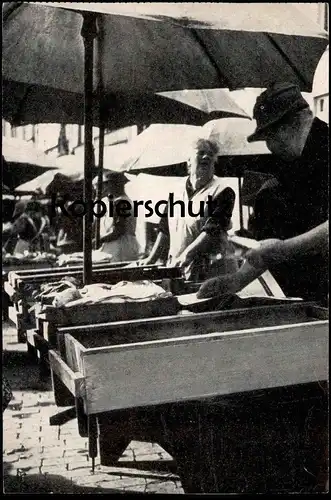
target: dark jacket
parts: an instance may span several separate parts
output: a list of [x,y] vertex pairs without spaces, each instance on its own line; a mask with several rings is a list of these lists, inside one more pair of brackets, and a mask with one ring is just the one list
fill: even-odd
[[[280,167],[278,172],[274,174],[277,181],[267,181],[256,196],[254,211],[254,235],[257,240],[272,238],[287,239],[306,232],[324,222],[328,219],[328,125],[315,117],[301,157],[292,162],[286,163],[279,162]],[[327,256],[309,257],[298,255],[295,260],[287,262],[270,270],[287,296],[300,296],[308,300],[323,300],[327,297],[328,283],[328,261]]]

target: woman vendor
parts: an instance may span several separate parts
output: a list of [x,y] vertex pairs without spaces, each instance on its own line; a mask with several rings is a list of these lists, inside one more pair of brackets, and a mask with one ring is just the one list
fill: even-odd
[[[107,208],[106,213],[100,217],[100,241],[101,245],[99,250],[105,253],[112,255],[112,261],[117,262],[133,261],[139,259],[139,245],[135,234],[136,228],[136,219],[133,214],[133,204],[125,192],[125,185],[128,180],[124,174],[111,171],[104,172],[102,192],[102,201]],[[98,181],[96,177],[94,184]]]
[[[213,274],[213,260],[216,261],[216,255],[221,254],[225,272],[233,272],[238,269],[234,254],[234,250],[228,239],[228,231],[231,227],[231,221],[235,200],[235,192],[219,178],[214,175],[219,148],[215,141],[199,138],[191,145],[188,161],[188,175],[178,187],[177,192],[173,193],[173,205],[180,203],[186,212],[179,214],[177,210],[172,214],[170,197],[159,226],[159,233],[153,248],[149,256],[140,262],[140,265],[147,265],[155,263],[160,257],[166,247],[168,247],[168,265],[180,267],[187,280],[200,281]],[[209,201],[213,201],[213,207],[208,206]],[[189,212],[190,205],[193,210]]]

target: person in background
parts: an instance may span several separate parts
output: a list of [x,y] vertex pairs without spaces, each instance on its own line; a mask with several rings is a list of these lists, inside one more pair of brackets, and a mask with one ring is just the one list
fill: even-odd
[[[68,255],[74,253],[83,251],[83,218],[81,217],[67,216],[59,212],[57,216],[57,233],[56,248],[59,253]],[[72,201],[66,201],[64,205],[66,209],[71,205]]]
[[[285,240],[307,232],[328,220],[328,125],[318,118],[314,118],[308,104],[301,94],[299,88],[293,84],[281,83],[270,87],[257,98],[253,114],[257,124],[255,132],[247,138],[248,142],[265,140],[269,151],[279,159],[277,171],[273,173],[275,179],[269,180],[264,184],[256,196],[254,208],[254,238],[258,240],[277,239]],[[271,265],[270,270],[287,296],[299,296],[307,300],[325,300],[328,292],[328,262],[322,255],[311,256],[301,253],[297,259]]]
[[[184,202],[185,213],[182,217],[174,206],[174,212],[171,217],[168,203],[159,225],[159,233],[150,255],[141,261],[139,265],[147,265],[155,263],[163,252],[165,247],[168,247],[168,265],[181,267],[187,280],[200,281],[210,275],[212,257],[220,253],[228,265],[227,272],[236,269],[235,260],[230,257],[234,255],[234,251],[228,239],[228,231],[231,227],[231,220],[235,199],[235,194],[233,190],[225,185],[222,180],[214,175],[219,149],[218,144],[212,140],[198,139],[193,144],[189,155],[188,166],[189,174],[179,186],[173,197],[174,202],[179,201]],[[209,212],[207,202],[210,196],[214,202],[212,213]],[[200,202],[204,202],[205,213],[200,214]],[[188,213],[189,202],[193,203],[191,214]]]
[[49,219],[45,215],[41,205],[37,200],[21,200],[16,204],[13,216],[13,221],[11,227],[10,234],[4,246],[5,251],[9,253],[15,253],[22,254],[26,251],[31,252],[43,250],[43,246],[42,237],[43,233],[49,231]]
[[[125,192],[125,185],[128,180],[123,173],[108,171],[104,173],[101,199],[107,207],[107,211],[100,219],[100,241],[101,245],[98,250],[112,255],[112,261],[117,262],[136,261],[139,257],[139,245],[135,234],[136,228],[136,219],[133,213],[133,204]],[[94,184],[98,181],[96,177]]]

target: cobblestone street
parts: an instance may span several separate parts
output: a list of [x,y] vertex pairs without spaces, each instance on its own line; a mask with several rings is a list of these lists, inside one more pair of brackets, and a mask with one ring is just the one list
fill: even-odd
[[5,324],[3,328],[3,374],[9,379],[13,392],[13,398],[3,415],[3,472],[5,493],[138,493],[184,493],[179,479],[175,474],[175,466],[170,456],[158,444],[132,441],[121,457],[116,467],[105,467],[100,465],[99,458],[96,459],[95,473],[92,472],[87,450],[87,439],[79,436],[76,419],[60,427],[49,425],[49,417],[64,409],[57,408],[54,401],[50,378],[44,381],[40,379],[38,367],[29,360],[26,350],[26,346],[15,342],[15,329]]

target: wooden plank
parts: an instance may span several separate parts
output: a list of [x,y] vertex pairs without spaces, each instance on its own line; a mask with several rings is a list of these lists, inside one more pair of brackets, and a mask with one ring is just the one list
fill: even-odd
[[158,340],[200,336],[216,332],[230,332],[242,330],[249,326],[250,331],[256,328],[277,326],[307,322],[307,316],[304,314],[298,314],[294,320],[293,314],[288,311],[284,311],[280,319],[277,314],[269,314],[265,319],[258,309],[251,317],[248,325],[247,318],[234,316],[229,315],[226,320],[215,317],[211,318],[206,317],[195,320],[194,316],[188,317],[188,321],[180,323],[172,322],[162,323],[164,324],[151,323],[147,326],[142,324],[132,327],[123,325],[119,328],[112,328],[102,334],[98,332],[94,335],[84,332],[80,332],[74,337],[89,350],[104,347],[154,341]]
[[226,333],[214,333],[203,336],[195,336],[169,340],[163,340],[89,350],[82,353],[83,366],[86,382],[86,410],[88,414],[120,409],[209,397],[324,380],[328,379],[328,321],[318,321],[311,324],[307,323]]
[[317,318],[321,320],[327,320],[329,317],[329,312],[327,308],[321,307],[317,305],[311,305],[313,306],[309,306],[307,309],[308,314],[312,317]]
[[57,375],[64,384],[75,397],[80,397],[84,396],[84,378],[82,374],[78,372],[74,373],[54,350],[50,350],[48,353],[50,366],[52,371]]
[[5,281],[3,284],[4,291],[5,291],[7,295],[11,298],[15,295],[16,291],[15,290],[12,286],[9,281]]
[[147,300],[143,302],[117,302],[109,303],[97,302],[93,304],[83,304],[59,308],[51,306],[45,307],[43,313],[38,314],[39,319],[44,319],[54,326],[71,325],[85,325],[91,323],[107,322],[126,319],[150,317],[156,317],[166,313],[174,315],[180,311],[180,305],[174,296],[164,298],[157,298],[151,301]]
[[184,314],[179,314],[175,316],[170,316],[104,323],[75,326],[66,326],[58,328],[58,332],[62,334],[70,334],[79,340],[81,337],[88,338],[101,339],[103,335],[111,337],[114,332],[131,331],[133,336],[139,331],[154,332],[159,335],[163,330],[168,338],[189,335],[190,331],[197,334],[219,331],[225,331],[242,329],[249,323],[250,328],[256,327],[305,322],[311,319],[311,313],[307,314],[307,308],[314,303],[288,303],[280,305],[244,308],[234,310],[216,311],[193,314],[188,315]]
[[[152,266],[151,267],[109,268],[102,268],[93,270],[93,282],[96,283],[103,282],[116,283],[123,280],[141,280],[146,279],[153,280],[161,280],[167,278],[181,278],[181,272],[179,268],[172,268]],[[55,280],[60,280],[61,278],[69,275],[73,277],[82,277],[82,270],[73,271],[69,271],[64,268],[62,269],[64,270],[53,273],[37,274],[21,275],[16,285],[21,289],[24,285],[25,282],[37,283]]]
[[65,354],[65,358],[66,362],[70,369],[71,369],[75,372],[83,371],[82,362],[82,358],[81,360],[82,353],[86,351],[85,347],[78,342],[75,338],[70,335],[64,335]]
[[[35,274],[44,274],[55,273],[53,274],[65,272],[69,273],[72,271],[83,271],[83,265],[76,264],[78,265],[66,266],[58,266],[58,265],[51,267],[47,267],[43,268],[35,269]],[[122,267],[124,267],[130,263],[128,262],[124,262],[108,263],[104,262],[102,263],[94,263],[91,269],[100,269],[98,268],[107,269],[116,269]],[[33,275],[33,269],[22,269],[14,271],[17,276]]]

